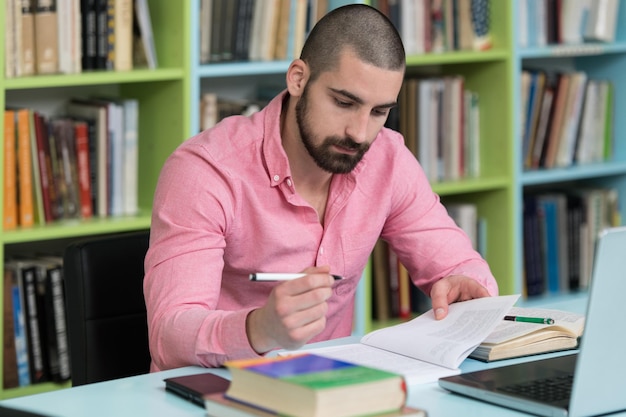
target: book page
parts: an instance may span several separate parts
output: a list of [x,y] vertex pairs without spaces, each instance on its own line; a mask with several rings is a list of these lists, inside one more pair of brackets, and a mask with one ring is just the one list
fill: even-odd
[[551,318],[555,320],[553,325],[505,321],[500,322],[490,335],[488,335],[482,343],[496,344],[532,333],[547,329],[553,329],[571,333],[572,337],[577,337],[581,335],[583,330],[585,317],[581,314],[557,310],[537,308],[529,308],[513,307],[508,314],[518,316]]
[[[358,343],[299,350],[297,353],[307,352],[329,357],[335,359],[384,370],[402,375],[404,377],[407,384],[418,384],[437,381],[440,377],[444,377],[459,374],[461,370],[439,366],[428,362],[422,361],[370,346]],[[277,353],[282,356],[296,353],[286,351]]]
[[460,364],[496,327],[518,299],[520,295],[488,297],[450,304],[447,317],[442,320],[435,320],[433,309],[408,322],[375,331],[366,335],[361,339],[361,343],[456,370]]

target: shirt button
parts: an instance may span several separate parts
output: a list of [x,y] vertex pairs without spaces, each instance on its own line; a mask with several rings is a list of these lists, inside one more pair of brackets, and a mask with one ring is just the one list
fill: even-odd
[[277,174],[273,176],[273,180],[277,182],[280,180],[280,176]]
[[286,181],[289,187],[290,186],[291,188],[292,185],[292,181],[290,179],[286,179],[288,180]]
[[319,251],[320,255],[323,255],[324,253],[324,248],[322,247],[321,246]]

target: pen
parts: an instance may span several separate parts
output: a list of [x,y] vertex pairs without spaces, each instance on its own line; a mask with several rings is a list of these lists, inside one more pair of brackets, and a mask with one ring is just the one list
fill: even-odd
[[[250,281],[283,281],[295,279],[303,277],[308,274],[302,273],[251,273],[249,277]],[[339,275],[331,275],[335,280],[340,280],[344,278]]]
[[544,324],[554,324],[554,319],[550,318],[527,317],[519,316],[514,316],[508,315],[504,317],[504,320],[511,321],[531,323]]

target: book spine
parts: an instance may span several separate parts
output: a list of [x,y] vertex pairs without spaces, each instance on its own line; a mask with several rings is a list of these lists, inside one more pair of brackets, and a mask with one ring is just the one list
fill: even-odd
[[35,66],[36,62],[35,57],[35,15],[33,5],[31,0],[21,0],[21,75],[26,76],[35,74],[36,70]]
[[28,117],[31,154],[32,179],[33,185],[33,195],[34,217],[34,224],[45,224],[45,220],[43,200],[43,194],[41,182],[41,172],[39,164],[39,159],[37,147],[37,141],[35,125],[34,111],[28,108]]
[[123,120],[123,111],[120,105],[111,101],[108,105],[108,129],[109,141],[108,176],[108,212],[113,216],[117,216],[123,214],[123,175],[124,143]]
[[8,389],[18,387],[19,383],[17,365],[17,355],[15,343],[15,334],[13,314],[13,304],[12,300],[13,282],[13,271],[5,266],[4,270],[3,317],[3,365],[2,369],[3,377],[3,388]]
[[123,102],[124,133],[123,144],[124,148],[123,161],[123,215],[133,215],[137,214],[138,208],[138,108],[139,104],[137,99],[128,99]]
[[58,358],[58,365],[59,369],[58,380],[67,380],[71,377],[70,370],[70,363],[65,305],[62,266],[59,265],[48,270],[48,274],[49,290],[47,300],[51,305],[52,314],[54,319],[54,336],[56,339],[56,346]]
[[95,69],[107,69],[108,43],[108,19],[107,0],[95,0],[94,9],[94,14],[96,25],[96,56],[95,63],[96,61]]
[[74,144],[74,134],[73,123],[69,118],[64,118],[56,121],[58,129],[57,141],[57,149],[59,158],[62,165],[62,181],[66,190],[64,206],[66,211],[66,218],[78,218],[80,215],[80,206],[77,175],[76,152]]
[[114,25],[115,43],[114,48],[115,52],[114,57],[114,69],[117,71],[125,71],[132,70],[133,66],[132,48],[133,40],[133,0],[115,0],[114,13]]
[[14,17],[15,2],[9,1],[5,1],[5,24],[4,28],[5,32],[5,44],[4,68],[5,78],[9,79],[17,76],[16,72],[17,62],[16,48],[17,42],[16,29],[16,21]]
[[48,263],[47,261],[36,258],[33,260],[35,280],[35,300],[37,312],[37,325],[39,331],[42,367],[42,375],[39,381],[48,381],[52,379],[52,370],[50,346],[48,335],[49,322],[49,315],[46,310],[46,286]]
[[87,124],[88,139],[89,171],[91,202],[93,215],[97,215],[97,205],[98,201],[97,190],[98,185],[97,164],[97,138],[95,121],[92,119],[83,119]]
[[3,210],[3,230],[11,230],[16,228],[18,223],[17,192],[17,179],[16,175],[17,171],[16,152],[15,112],[13,110],[5,110],[4,115],[4,180],[3,189],[4,193]]
[[20,226],[27,227],[34,225],[33,179],[30,135],[29,128],[29,113],[27,109],[19,109],[17,112],[17,138],[18,184],[19,190],[18,194],[19,204],[19,222]]
[[81,0],[80,8],[81,18],[81,36],[82,40],[81,45],[82,49],[81,60],[81,65],[83,70],[92,70],[97,68],[96,58],[97,54],[96,27],[96,17],[95,0]]
[[55,219],[60,219],[65,217],[65,209],[64,204],[66,191],[63,185],[63,176],[62,165],[59,158],[57,148],[58,137],[54,127],[54,122],[47,123],[48,138],[47,136],[48,142],[47,149],[49,150],[50,170],[52,177],[51,183],[55,191],[54,195],[51,195],[51,202]]
[[48,375],[50,380],[57,382],[65,381],[70,378],[67,338],[62,280],[62,259],[55,257],[43,257],[37,259],[38,269],[38,284],[40,308],[44,315],[41,332],[45,337],[46,354]]
[[108,0],[106,7],[106,50],[105,69],[110,70],[115,70],[115,56],[116,52],[115,48],[116,44],[115,37],[116,37],[115,28],[115,14],[116,0]]
[[36,112],[33,115],[36,139],[36,149],[38,160],[40,175],[40,180],[42,192],[42,199],[45,223],[53,221],[55,217],[52,204],[54,192],[53,182],[48,145],[47,130],[45,125],[45,121],[41,115]]
[[[205,64],[210,61],[211,45],[211,30],[212,0],[200,0],[200,64]],[[141,0],[136,4],[140,5]],[[143,37],[143,30],[142,35]]]
[[23,281],[24,297],[24,308],[26,319],[26,330],[27,334],[31,382],[34,383],[42,382],[46,380],[44,368],[42,345],[42,341],[39,323],[39,315],[36,297],[36,268],[33,266],[25,266],[22,270],[21,277]]
[[75,122],[74,127],[76,151],[77,170],[78,176],[80,209],[81,217],[85,219],[93,217],[90,171],[88,126],[86,122]]
[[22,302],[23,288],[22,284],[18,282],[13,288],[12,292],[13,312],[15,336],[16,356],[18,374],[19,386],[25,386],[30,385],[30,369],[28,353],[28,342],[26,334],[26,320]]
[[38,74],[50,74],[58,72],[59,68],[58,61],[59,57],[58,50],[58,27],[56,5],[56,0],[34,0],[36,5],[35,8],[35,40],[37,71]]
[[[150,69],[155,69],[158,65],[158,61],[154,41],[151,19],[147,0],[135,0],[135,13],[141,35],[141,39],[149,70]],[[203,49],[206,48],[201,38]],[[203,57],[200,62],[204,62]]]

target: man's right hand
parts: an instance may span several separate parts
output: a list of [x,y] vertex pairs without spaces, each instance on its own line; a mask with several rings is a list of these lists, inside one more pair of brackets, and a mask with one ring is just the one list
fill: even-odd
[[301,278],[284,282],[274,288],[265,305],[251,312],[247,317],[246,328],[249,342],[253,349],[261,354],[277,348],[292,349],[300,348],[325,328],[328,307],[326,301],[331,297],[334,280],[329,274],[330,270],[328,266],[306,268],[303,272],[308,274]]

